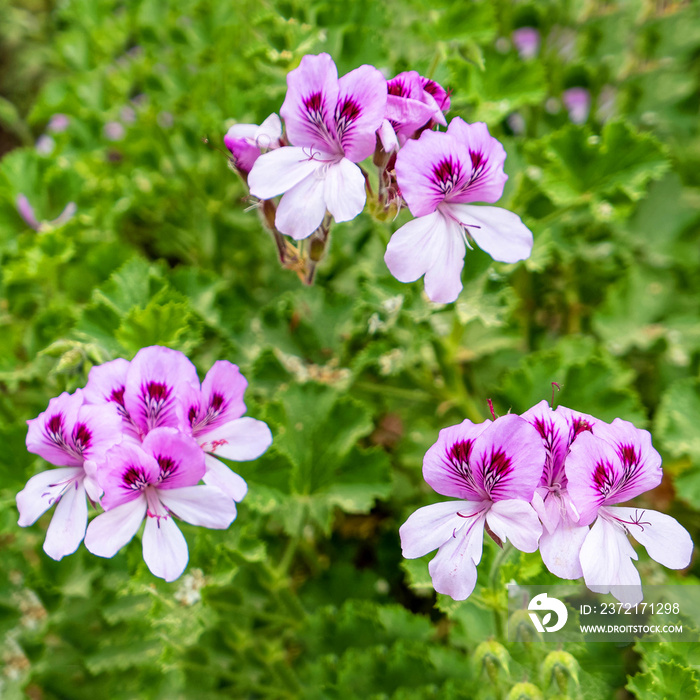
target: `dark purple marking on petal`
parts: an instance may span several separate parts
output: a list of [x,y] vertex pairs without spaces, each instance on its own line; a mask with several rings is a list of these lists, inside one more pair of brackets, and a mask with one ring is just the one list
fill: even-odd
[[460,163],[451,156],[439,160],[437,165],[433,166],[433,180],[439,192],[445,196],[456,188],[462,176],[462,167]]
[[358,119],[362,112],[360,105],[352,97],[346,97],[343,102],[338,104],[335,111],[335,118],[336,128],[340,138],[348,130],[354,121]]
[[555,478],[558,478],[560,488],[565,485],[566,476],[563,474],[556,474],[555,472],[561,471],[554,462],[555,454],[555,429],[553,421],[544,419],[540,417],[536,417],[533,424],[543,441],[547,454],[544,467],[543,480],[548,486],[553,486]]
[[404,97],[409,97],[410,91],[402,78],[393,78],[387,82],[388,94],[393,96]]
[[304,107],[306,108],[306,116],[308,121],[313,125],[322,129],[325,129],[325,107],[322,92],[314,92],[303,100]]
[[76,451],[82,455],[90,446],[92,438],[92,433],[84,423],[77,423],[73,430],[72,437],[72,441]]
[[503,450],[492,448],[491,454],[490,458],[483,463],[483,479],[484,489],[490,494],[501,485],[508,480],[508,476],[513,470],[511,459],[506,454]]
[[188,419],[190,427],[194,428],[198,421],[197,420],[199,413],[199,405],[191,405],[188,411]]
[[211,396],[209,405],[206,412],[202,415],[199,406],[192,405],[189,410],[188,415],[189,422],[193,431],[193,435],[200,433],[204,427],[209,426],[215,422],[228,407],[228,403],[222,394],[215,392]]
[[467,439],[452,444],[446,451],[443,461],[448,470],[450,480],[456,484],[461,486],[466,485],[470,490],[479,492],[480,490],[475,481],[469,461],[473,446],[473,440]]
[[614,490],[616,485],[615,480],[615,476],[613,466],[610,462],[601,462],[596,463],[592,476],[594,488],[605,498]]
[[121,385],[123,386],[113,390],[108,400],[117,404],[122,407],[124,407],[124,398],[125,386]]
[[579,417],[575,417],[572,421],[569,438],[569,445],[573,442],[580,433],[587,431],[592,433],[592,427],[590,423],[583,418]]
[[58,413],[51,416],[44,424],[44,434],[48,441],[60,449],[71,453],[74,451],[68,446],[64,432],[64,417],[62,413]]
[[157,455],[155,458],[159,465],[160,469],[160,473],[158,478],[156,484],[162,484],[172,477],[177,471],[180,465],[171,456]]
[[161,414],[166,408],[172,393],[172,388],[163,382],[151,381],[141,387],[141,395],[144,405],[145,413],[143,414],[150,429],[158,425],[158,420]]
[[123,488],[130,491],[140,491],[145,489],[149,484],[148,477],[144,469],[136,464],[128,467],[122,476]]

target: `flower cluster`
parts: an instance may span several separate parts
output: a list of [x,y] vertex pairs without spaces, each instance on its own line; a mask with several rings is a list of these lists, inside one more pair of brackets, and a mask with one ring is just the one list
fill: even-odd
[[500,546],[507,539],[522,552],[539,551],[548,570],[564,579],[582,578],[592,591],[611,594],[631,606],[642,600],[641,579],[632,561],[638,558],[626,535],[643,545],[652,558],[671,569],[688,567],[694,546],[687,531],[670,516],[652,510],[617,506],[657,486],[662,479],[661,458],[652,446],[650,434],[617,417],[611,424],[560,406],[554,411],[545,400],[519,416],[510,414],[477,425],[469,421],[441,430],[438,440],[425,454],[423,473],[426,482],[439,494],[461,499],[420,508],[399,528],[403,553],[406,558],[418,558],[437,548],[438,553],[428,566],[436,590],[460,601],[472,594],[482,553],[484,528]]
[[[180,576],[188,562],[188,549],[184,538],[173,519],[173,515],[191,524],[225,530],[236,518],[236,505],[247,493],[247,483],[216,457],[240,461],[256,459],[273,441],[267,424],[243,415],[246,409],[243,398],[247,383],[237,366],[225,361],[216,361],[201,384],[194,366],[181,352],[157,346],[141,349],[130,363],[122,358],[91,368],[86,388],[51,399],[46,411],[28,422],[27,448],[58,467],[32,477],[17,497],[20,527],[32,525],[51,505],[57,504],[43,548],[56,561],[76,550],[84,538],[87,549],[98,556],[111,557],[135,535],[144,519],[143,557],[151,573],[170,582]],[[87,498],[105,510],[88,524]]]
[[[406,205],[415,218],[393,234],[384,259],[391,273],[401,282],[413,282],[425,275],[425,291],[432,301],[444,303],[455,301],[463,287],[460,279],[466,250],[474,242],[496,260],[512,263],[529,257],[533,242],[531,233],[514,213],[496,207],[474,206],[474,202],[494,203],[501,197],[507,177],[503,170],[506,152],[483,123],[470,124],[457,117],[448,126],[444,115],[450,106],[450,96],[440,85],[410,70],[387,81],[378,69],[366,64],[340,77],[330,55],[306,56],[288,76],[288,91],[280,111],[286,129],[277,115],[271,115],[260,126],[247,124],[233,125],[223,140],[232,155],[231,163],[249,185],[251,195],[261,200],[262,219],[276,238],[281,261],[289,267],[304,268],[299,251],[284,240],[282,233],[295,240],[310,239],[310,267],[301,278],[310,283],[314,265],[327,243],[331,221],[342,222],[355,218],[365,207],[370,178],[359,164],[371,156],[378,169],[379,185],[375,210],[386,214]],[[447,125],[446,132],[432,130]]]

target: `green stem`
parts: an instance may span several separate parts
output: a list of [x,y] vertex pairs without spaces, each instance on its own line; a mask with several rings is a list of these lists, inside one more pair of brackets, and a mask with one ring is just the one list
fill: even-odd
[[[515,549],[510,542],[506,542],[494,560],[491,567],[489,577],[490,586],[494,594],[494,599],[500,590],[499,581],[500,569],[503,564]],[[498,639],[504,641],[504,636],[503,621],[501,612],[495,605],[493,609],[494,617],[494,622]]]

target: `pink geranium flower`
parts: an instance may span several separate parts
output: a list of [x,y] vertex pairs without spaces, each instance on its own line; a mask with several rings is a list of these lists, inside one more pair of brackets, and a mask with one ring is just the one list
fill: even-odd
[[483,535],[485,527],[499,544],[509,539],[516,548],[526,552],[535,552],[542,529],[537,515],[529,503],[540,480],[546,455],[540,436],[528,422],[515,415],[508,415],[477,425],[466,419],[462,424],[441,430],[439,440],[426,452],[423,468],[424,478],[437,493],[462,499],[419,508],[399,529],[403,553],[406,558],[418,558],[437,548],[438,553],[428,567],[436,590],[458,600],[466,599],[473,592],[477,577],[476,567],[482,557]]
[[181,575],[189,561],[186,541],[173,519],[174,515],[192,524],[215,529],[226,529],[236,517],[235,502],[213,486],[198,485],[206,470],[203,452],[192,438],[166,427],[151,430],[140,446],[131,442],[126,442],[108,451],[105,461],[97,467],[96,476],[105,494],[101,502],[106,512],[96,517],[88,527],[85,539],[87,549],[98,556],[111,557],[133,538],[145,518],[146,522],[142,542],[144,559],[152,574],[171,582]]
[[27,449],[61,468],[45,471],[29,479],[24,489],[17,494],[16,501],[20,515],[18,524],[23,527],[30,526],[47,510],[56,503],[56,509],[46,535],[44,550],[51,558],[58,560],[75,551],[84,537],[87,523],[87,510],[86,493],[95,502],[101,494],[101,489],[93,477],[96,462],[102,459],[106,451],[122,440],[121,419],[113,406],[90,406],[84,404],[82,391],[78,390],[72,395],[64,393],[50,401],[47,410],[28,422]]
[[610,425],[600,422],[596,423],[592,431],[581,434],[572,445],[566,464],[569,495],[579,514],[579,525],[594,523],[581,548],[580,561],[585,582],[591,590],[602,593],[610,592],[623,603],[635,604],[642,600],[641,579],[632,562],[638,558],[628,539],[629,534],[645,547],[651,557],[668,568],[681,569],[689,565],[694,545],[689,534],[676,520],[667,515],[648,509],[612,506],[627,501],[657,486],[662,478],[661,457],[653,447],[648,431],[638,429],[628,422],[618,418]]
[[272,435],[266,423],[249,417],[243,417],[246,407],[242,397],[248,384],[236,365],[225,361],[217,361],[208,372],[200,389],[191,388],[183,400],[189,427],[193,436],[203,451],[207,453],[205,457],[206,471],[203,477],[204,482],[218,488],[236,501],[241,501],[247,492],[247,483],[213,455],[236,461],[244,461],[256,459],[265,452],[272,442]]
[[578,525],[579,514],[571,501],[565,469],[565,463],[571,445],[582,432],[591,430],[597,422],[593,417],[559,406],[554,412],[546,401],[542,401],[521,416],[536,428],[541,437],[546,450],[546,458],[541,479],[533,497],[532,506],[538,514],[543,525],[543,531],[539,544],[542,559],[549,571],[562,578],[577,579],[583,575],[579,559],[580,551],[589,530],[588,525]]
[[316,56],[304,56],[299,67],[288,74],[288,92],[280,112],[285,122],[287,136],[292,146],[279,148],[262,155],[256,161],[248,177],[251,194],[261,199],[268,199],[284,193],[277,209],[275,223],[278,230],[298,240],[308,237],[321,225],[327,210],[338,222],[352,220],[363,210],[365,202],[365,178],[357,163],[373,154],[376,144],[376,132],[383,120],[387,98],[386,80],[376,68],[365,64],[339,79],[335,64],[327,53]]
[[514,213],[496,207],[474,206],[472,202],[495,202],[501,197],[507,177],[502,169],[506,154],[500,143],[491,137],[484,123],[469,124],[457,118],[452,120],[446,132],[423,131],[419,139],[407,142],[397,155],[396,164],[397,181],[404,199],[415,218],[393,234],[386,251],[385,261],[390,271],[401,282],[412,282],[425,275],[425,291],[432,301],[444,303],[455,301],[462,289],[461,276],[466,250],[472,240],[496,260],[512,263],[529,257],[533,243],[532,234]]

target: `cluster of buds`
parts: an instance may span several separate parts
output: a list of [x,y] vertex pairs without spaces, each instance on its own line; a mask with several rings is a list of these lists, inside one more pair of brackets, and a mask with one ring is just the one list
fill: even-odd
[[617,417],[611,424],[561,406],[554,411],[545,400],[520,416],[511,414],[476,424],[469,421],[442,430],[436,443],[425,453],[423,478],[437,493],[461,499],[423,507],[411,515],[400,529],[403,553],[406,558],[418,558],[437,548],[438,552],[429,567],[435,590],[461,601],[473,592],[482,552],[484,529],[500,546],[507,540],[524,553],[539,549],[545,566],[554,574],[567,580],[583,577],[587,586],[597,593],[611,593],[622,602],[634,605],[643,600],[640,576],[632,562],[638,557],[626,536],[630,535],[645,547],[651,558],[672,569],[682,569],[690,564],[693,544],[688,532],[671,516],[647,509],[616,506],[658,486],[662,478],[661,457],[652,446],[650,434]]
[[[139,351],[131,362],[120,358],[92,368],[86,387],[51,399],[45,412],[28,422],[27,449],[59,467],[33,476],[17,496],[20,526],[31,526],[50,506],[57,505],[44,542],[45,553],[57,560],[76,551],[83,539],[88,550],[97,556],[112,557],[134,537],[144,519],[143,557],[152,574],[171,582],[182,574],[188,562],[188,547],[172,516],[205,528],[227,529],[236,517],[236,503],[246,495],[247,483],[216,457],[240,461],[258,458],[273,440],[267,424],[243,415],[246,409],[243,398],[247,383],[237,366],[225,361],[216,361],[201,384],[194,366],[181,352],[154,345]],[[105,511],[88,523],[88,500]]]
[[[285,126],[276,114],[270,115],[260,126],[248,124],[233,125],[224,138],[232,167],[242,176],[256,202],[264,225],[273,233],[282,265],[296,270],[303,282],[310,284],[328,241],[331,223],[350,221],[361,213],[370,197],[369,208],[378,219],[388,219],[406,205],[415,218],[393,234],[384,258],[390,272],[401,282],[413,282],[425,275],[425,291],[432,301],[446,303],[456,300],[462,288],[461,275],[466,251],[474,242],[498,261],[513,263],[530,256],[533,236],[516,215],[498,207],[474,206],[474,202],[494,203],[501,197],[507,177],[503,170],[506,152],[483,123],[470,124],[457,117],[448,125],[445,116],[451,100],[445,88],[414,71],[404,72],[387,81],[379,70],[366,64],[340,77],[330,55],[305,56],[298,67],[288,74],[288,91],[280,112]],[[372,190],[369,174],[359,163],[371,157],[378,171],[377,193]]]

